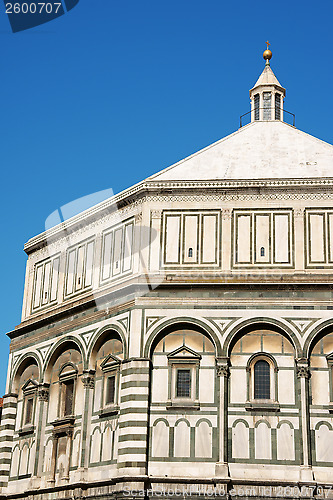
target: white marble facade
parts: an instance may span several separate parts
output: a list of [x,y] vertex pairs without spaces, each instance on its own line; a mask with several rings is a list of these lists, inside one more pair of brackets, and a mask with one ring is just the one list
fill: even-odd
[[194,489],[217,487],[225,495],[244,496],[244,488],[249,488],[248,497],[279,496],[289,487],[296,488],[295,497],[310,496],[316,486],[329,497],[333,481],[333,323],[332,312],[333,226],[333,147],[277,119],[274,105],[269,119],[263,114],[255,120],[255,101],[280,93],[282,118],[284,91],[268,65],[251,92],[253,121],[233,134],[110,199],[28,241],[24,248],[28,256],[21,324],[10,333],[11,348],[0,438],[1,498],[49,499],[54,498],[109,498],[113,495],[134,497],[142,490],[153,498],[161,489],[194,493]]

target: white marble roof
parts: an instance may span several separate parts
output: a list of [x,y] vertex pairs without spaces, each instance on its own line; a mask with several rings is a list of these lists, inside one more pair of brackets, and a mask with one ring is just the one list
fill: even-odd
[[323,177],[333,177],[333,146],[293,127],[281,121],[267,121],[265,122],[253,122],[230,135],[150,177],[146,180],[163,181],[181,180],[246,179],[291,179],[297,179]]
[[271,68],[270,65],[266,65],[260,76],[257,81],[254,87],[255,88],[260,85],[276,85],[282,87]]

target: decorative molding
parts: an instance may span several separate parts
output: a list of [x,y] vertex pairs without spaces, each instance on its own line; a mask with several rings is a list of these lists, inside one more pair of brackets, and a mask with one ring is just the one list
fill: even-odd
[[138,212],[140,213],[135,214],[134,219],[135,219],[135,223],[138,224],[142,222],[143,217],[142,212]]
[[162,215],[162,210],[151,210],[151,218],[154,219],[160,219]]
[[157,322],[161,319],[162,319],[166,316],[147,316],[146,319],[146,332]]
[[45,346],[40,348],[37,348],[37,350],[40,354],[43,361],[45,361],[47,355],[53,345],[54,344],[49,344]]
[[124,328],[127,333],[129,329],[129,318],[127,315],[126,317],[118,319],[117,317],[117,322],[121,324]]
[[294,217],[297,218],[303,218],[304,216],[304,212],[305,212],[304,208],[297,208],[299,209],[294,209]]
[[295,318],[287,317],[282,318],[287,321],[289,323],[298,331],[301,336],[303,336],[312,325],[317,321],[321,319],[322,318],[301,318],[299,317]]
[[211,322],[218,327],[222,334],[223,333],[236,321],[242,317],[240,316],[236,317],[225,317],[220,318],[216,317],[206,317],[205,319],[209,320]]
[[311,374],[309,368],[305,366],[300,366],[298,367],[297,368],[297,378],[310,378]]
[[95,330],[91,330],[87,332],[81,333],[80,336],[83,340],[86,347],[88,347],[93,336],[97,330],[97,328],[93,329]]
[[219,377],[223,377],[228,378],[230,375],[230,371],[229,366],[225,365],[217,365],[217,376]]
[[225,220],[231,220],[232,216],[232,209],[222,209],[222,219]]

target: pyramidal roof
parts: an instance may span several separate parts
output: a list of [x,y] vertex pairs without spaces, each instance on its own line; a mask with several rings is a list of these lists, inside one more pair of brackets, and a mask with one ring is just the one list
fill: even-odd
[[254,88],[260,85],[276,85],[280,87],[282,87],[275,75],[269,64],[266,64],[264,69],[260,76],[259,77],[254,87]]
[[297,179],[327,177],[333,177],[333,146],[293,127],[281,121],[261,121],[253,122],[230,135],[150,177],[146,180],[162,181],[183,180],[219,180],[262,179]]

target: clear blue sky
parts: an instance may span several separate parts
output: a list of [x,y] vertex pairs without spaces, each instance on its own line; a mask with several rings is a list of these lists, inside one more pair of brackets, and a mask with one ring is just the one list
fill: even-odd
[[296,113],[296,126],[328,142],[333,142],[333,106],[332,31],[333,3],[329,1],[316,2],[300,1],[254,3],[249,1],[195,0],[144,1],[82,0],[69,14],[40,27],[16,34],[12,33],[2,3],[0,7],[0,84],[2,97],[0,107],[0,131],[2,186],[1,192],[2,234],[1,256],[2,272],[0,331],[0,395],[4,392],[9,342],[5,334],[20,322],[26,256],[22,248],[27,239],[43,230],[46,217],[56,208],[77,198],[103,189],[112,188],[115,193],[236,130],[239,122],[239,115],[249,110],[248,92],[265,66],[262,55],[268,37],[273,52],[272,67],[282,85],[287,88],[286,109]]

